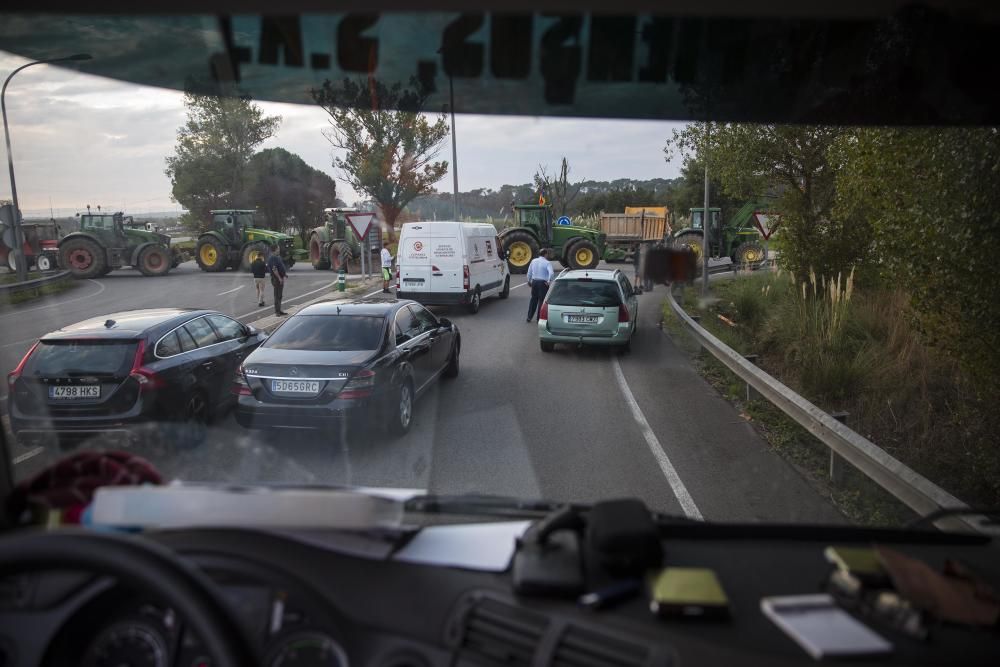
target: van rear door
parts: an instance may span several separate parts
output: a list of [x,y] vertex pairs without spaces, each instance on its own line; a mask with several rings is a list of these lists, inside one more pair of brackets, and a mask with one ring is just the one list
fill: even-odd
[[431,291],[435,293],[444,293],[455,294],[464,292],[464,271],[465,263],[461,223],[431,223],[431,252],[430,256],[431,268]]
[[399,291],[405,293],[419,293],[431,291],[431,265],[430,254],[431,250],[430,223],[424,224],[406,223],[403,227],[397,252],[397,263],[399,271]]

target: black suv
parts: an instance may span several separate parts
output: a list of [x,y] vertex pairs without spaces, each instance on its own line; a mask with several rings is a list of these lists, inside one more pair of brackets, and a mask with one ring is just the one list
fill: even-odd
[[254,329],[215,311],[173,308],[126,311],[79,322],[43,336],[8,376],[11,429],[21,443],[79,441],[98,435],[113,442],[136,437],[136,426],[161,423],[204,424],[235,400],[229,390],[232,378],[244,358],[266,338]]

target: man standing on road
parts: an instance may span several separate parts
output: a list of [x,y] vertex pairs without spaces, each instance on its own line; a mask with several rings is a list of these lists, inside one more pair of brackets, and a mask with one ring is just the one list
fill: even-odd
[[250,267],[256,291],[258,306],[264,306],[265,277],[267,269],[267,266],[261,253],[258,252]]
[[390,293],[389,286],[391,278],[391,271],[393,258],[389,249],[389,241],[383,241],[383,247],[380,254],[382,275],[383,279],[383,293]]
[[284,283],[287,277],[286,267],[281,257],[277,246],[272,244],[270,256],[267,261],[267,267],[271,275],[271,281],[274,293],[274,305],[275,315],[280,316],[284,316],[288,314],[281,310],[281,303]]
[[548,259],[548,249],[542,249],[539,256],[530,262],[527,273],[527,281],[531,289],[531,295],[528,314],[526,321],[530,323],[535,316],[536,308],[544,299],[553,276],[553,270]]

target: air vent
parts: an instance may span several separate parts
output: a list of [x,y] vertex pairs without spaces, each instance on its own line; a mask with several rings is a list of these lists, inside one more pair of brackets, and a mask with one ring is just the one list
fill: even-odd
[[487,597],[483,597],[476,600],[467,611],[462,620],[459,647],[464,657],[478,664],[512,666],[531,665],[539,643],[548,626],[549,621],[545,616]]
[[552,667],[641,667],[650,663],[651,653],[649,647],[639,643],[576,625],[568,625],[565,630],[556,647],[550,663]]

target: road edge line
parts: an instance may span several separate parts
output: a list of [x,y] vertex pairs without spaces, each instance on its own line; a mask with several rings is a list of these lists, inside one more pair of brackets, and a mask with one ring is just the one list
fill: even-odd
[[645,417],[629,387],[618,359],[612,358],[615,377],[619,387],[632,413],[633,418],[639,426],[648,447],[658,464],[686,516],[693,519],[703,520],[703,516],[694,501]]

